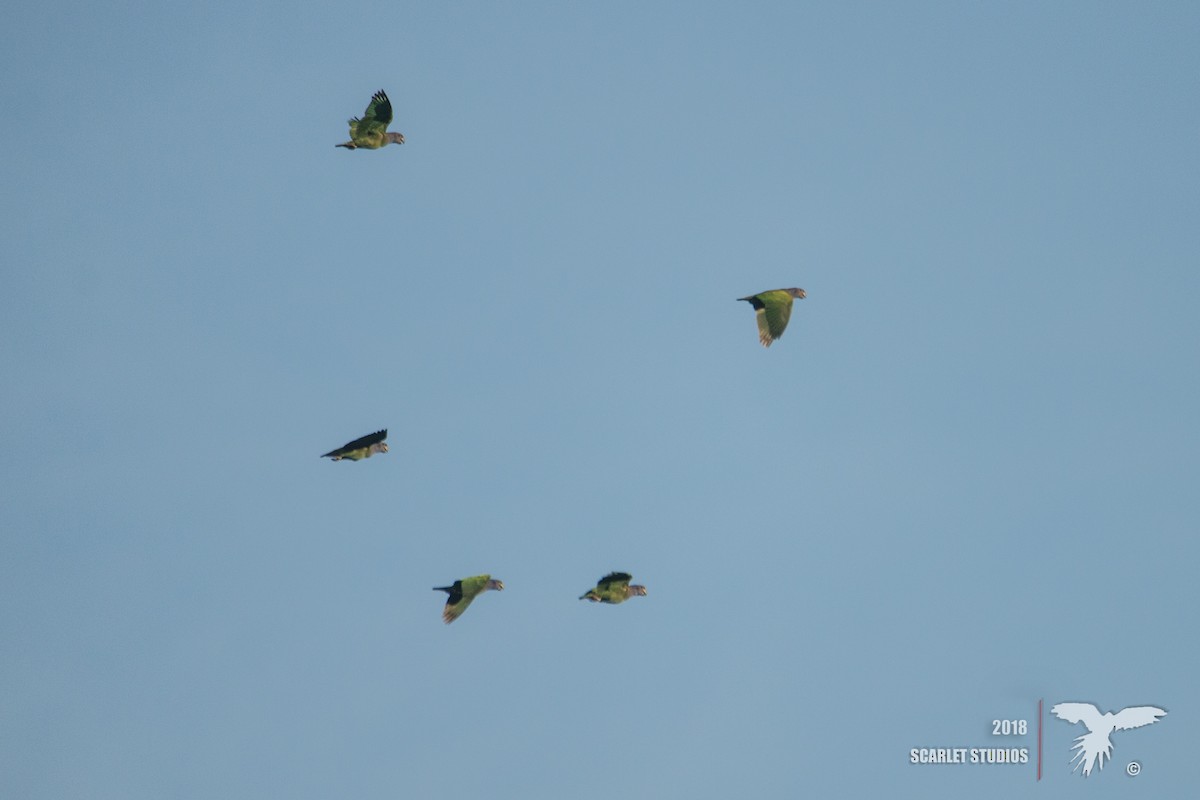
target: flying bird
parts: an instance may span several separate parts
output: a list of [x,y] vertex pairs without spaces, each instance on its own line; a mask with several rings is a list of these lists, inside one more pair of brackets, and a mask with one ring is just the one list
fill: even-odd
[[1072,763],[1077,761],[1072,771],[1082,766],[1082,774],[1086,778],[1097,764],[1102,769],[1106,758],[1111,758],[1112,744],[1108,735],[1117,730],[1126,730],[1152,724],[1168,713],[1164,710],[1153,706],[1128,707],[1115,714],[1108,712],[1102,714],[1094,704],[1069,702],[1058,704],[1051,708],[1051,713],[1072,724],[1082,722],[1089,732],[1077,738],[1072,750],[1078,751],[1072,757]]
[[738,299],[750,303],[755,310],[760,340],[764,347],[769,347],[774,341],[782,336],[787,326],[791,312],[794,298],[802,299],[806,297],[805,291],[799,287],[766,291]]
[[378,149],[390,143],[404,144],[405,139],[401,133],[385,131],[393,118],[392,106],[385,92],[381,90],[374,94],[362,118],[354,117],[349,120],[350,141],[334,145],[350,149],[364,148],[369,149]]
[[451,586],[441,587],[434,587],[434,591],[443,591],[449,594],[443,610],[442,618],[447,625],[458,619],[478,595],[489,590],[503,591],[504,587],[503,581],[492,579],[488,573],[455,581]]
[[322,455],[321,457],[328,457],[335,461],[345,460],[357,461],[361,459],[368,458],[377,453],[388,453],[388,444],[384,441],[387,437],[387,430],[384,429],[352,441],[341,447]]
[[629,585],[632,578],[631,574],[620,572],[612,572],[600,579],[596,587],[581,595],[579,599],[586,599],[592,602],[599,602],[611,604],[618,604],[633,596],[643,596],[647,595],[646,587],[641,585]]

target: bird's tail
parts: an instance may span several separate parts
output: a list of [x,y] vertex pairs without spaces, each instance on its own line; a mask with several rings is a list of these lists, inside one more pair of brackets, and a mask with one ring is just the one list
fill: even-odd
[[335,147],[341,147],[349,149],[356,149],[357,147],[352,140],[348,142],[336,144]]
[[1106,759],[1111,757],[1112,745],[1106,733],[1091,732],[1077,738],[1072,749],[1077,751],[1072,758],[1073,767],[1072,772],[1082,767],[1082,773],[1084,777],[1089,776],[1093,768],[1097,766],[1102,770]]

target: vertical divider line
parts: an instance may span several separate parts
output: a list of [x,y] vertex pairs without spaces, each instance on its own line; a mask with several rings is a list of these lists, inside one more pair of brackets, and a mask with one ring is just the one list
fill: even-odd
[[1037,781],[1041,781],[1042,775],[1043,732],[1043,699],[1040,698],[1038,704],[1038,720],[1037,743]]

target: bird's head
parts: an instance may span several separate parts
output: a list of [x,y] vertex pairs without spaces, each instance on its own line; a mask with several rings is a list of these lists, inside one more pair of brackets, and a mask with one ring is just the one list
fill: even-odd
[[382,442],[378,444],[378,449],[380,453],[386,453],[389,451],[389,447],[386,442]]
[[648,592],[645,586],[641,585],[629,585],[631,596],[646,596]]
[[492,590],[502,591],[505,588],[502,580],[492,579],[488,583],[488,588]]
[[799,299],[804,299],[806,296],[806,291],[800,288],[790,288],[785,290],[789,294],[794,298]]
[[405,144],[405,139],[402,133],[395,132],[388,132],[386,135],[391,143],[400,144]]

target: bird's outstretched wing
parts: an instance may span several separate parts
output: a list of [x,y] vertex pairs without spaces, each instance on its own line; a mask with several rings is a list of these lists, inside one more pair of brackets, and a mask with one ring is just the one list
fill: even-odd
[[1089,731],[1094,730],[1102,715],[1094,704],[1069,702],[1067,703],[1059,703],[1051,708],[1051,713],[1072,724],[1083,722]]
[[380,130],[386,128],[393,118],[393,110],[389,99],[384,91],[380,90],[374,94],[370,103],[364,113],[362,121],[368,124],[378,124],[382,126]]
[[1136,728],[1154,723],[1167,714],[1164,709],[1148,706],[1141,707],[1127,707],[1113,716],[1114,730],[1123,730]]
[[490,575],[485,574],[457,580],[450,587],[434,587],[434,590],[447,592],[449,596],[443,610],[443,620],[446,624],[450,624],[462,615],[476,597],[485,590],[489,583]]
[[446,591],[449,595],[443,610],[443,620],[446,624],[450,624],[462,614],[474,599],[474,594],[469,595],[463,591],[463,581],[459,580],[449,587],[435,587],[435,590]]
[[785,292],[778,291],[764,293],[762,297],[765,308],[758,316],[760,336],[767,338],[766,344],[781,337],[789,322],[793,303],[793,298]]
[[615,590],[623,592],[633,578],[629,573],[616,572],[612,572],[600,579],[597,587],[600,592],[605,593]]

